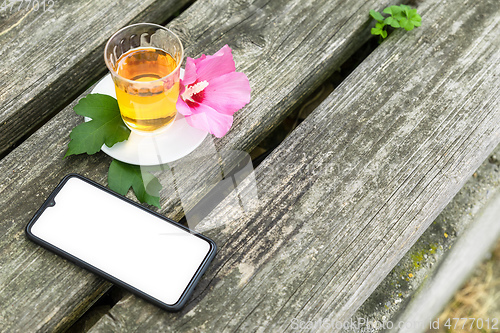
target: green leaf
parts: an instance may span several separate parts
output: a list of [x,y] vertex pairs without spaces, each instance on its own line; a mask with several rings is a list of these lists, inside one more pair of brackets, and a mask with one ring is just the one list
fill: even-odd
[[417,13],[417,9],[410,9],[408,12],[408,18],[410,18],[416,15],[418,15]]
[[402,18],[400,22],[401,27],[408,31],[409,31],[413,30],[414,26],[414,24],[409,20],[405,18]]
[[370,10],[370,16],[376,20],[379,21],[383,21],[384,19],[383,15],[378,12],[374,10]]
[[86,153],[90,155],[99,151],[104,143],[110,148],[116,143],[129,139],[130,131],[124,123],[121,117],[117,101],[112,97],[100,94],[90,94],[83,98],[74,106],[74,111],[79,115],[91,118],[92,120],[80,124],[73,129],[70,135],[71,140],[68,145],[68,149],[64,157],[76,154]]
[[110,165],[108,172],[108,185],[110,189],[122,195],[126,195],[130,188],[132,188],[138,200],[142,203],[146,203],[160,208],[159,195],[162,186],[158,180],[154,175],[147,171],[147,168],[138,166],[125,163],[115,160],[113,160]]
[[384,13],[388,14],[392,16],[400,14],[404,10],[399,6],[391,6],[384,9],[383,12]]
[[411,8],[411,7],[407,5],[402,4],[399,6],[401,9],[401,10],[406,12],[412,9]]
[[406,17],[407,16],[403,13],[405,12],[401,12],[401,13],[391,16],[398,21],[402,20],[401,19]]
[[389,14],[395,19],[398,21],[402,19],[405,15],[404,9],[399,6],[392,6],[385,8],[383,12]]
[[387,24],[393,27],[394,28],[399,28],[400,26],[399,22],[391,16],[392,17],[388,17],[383,21]]
[[371,30],[371,34],[375,35],[379,35],[386,39],[387,35],[387,30],[386,32],[384,28],[386,25],[383,21],[381,22],[376,23],[375,28],[372,28]]
[[419,14],[418,14],[416,9],[413,9],[409,11],[408,21],[409,20],[415,26],[421,26],[421,21],[422,19]]
[[381,35],[382,30],[377,28],[372,28],[371,30],[371,34],[374,35]]

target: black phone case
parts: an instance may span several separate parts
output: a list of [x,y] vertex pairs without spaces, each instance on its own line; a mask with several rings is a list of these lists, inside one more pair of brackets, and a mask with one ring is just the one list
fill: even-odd
[[[72,173],[65,176],[34,215],[27,225],[25,230],[28,238],[38,244],[72,262],[78,266],[84,268],[121,287],[160,307],[170,311],[179,311],[185,304],[189,298],[198,282],[212,260],[215,256],[217,248],[215,242],[204,236],[139,204],[81,175]],[[210,250],[179,299],[176,304],[170,305],[165,303],[124,282],[76,257],[32,234],[31,229],[45,209],[53,204],[56,195],[69,179],[74,177],[78,178],[126,202],[182,229],[206,241],[210,244]]]

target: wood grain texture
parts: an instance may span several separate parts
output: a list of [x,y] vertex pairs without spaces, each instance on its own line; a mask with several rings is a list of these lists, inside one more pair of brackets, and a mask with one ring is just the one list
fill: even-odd
[[[71,264],[29,241],[25,236],[24,227],[64,174],[77,170],[87,175],[93,173],[102,175],[97,181],[104,182],[107,169],[104,156],[92,156],[62,160],[61,152],[66,149],[67,126],[76,126],[81,120],[76,117],[68,117],[68,112],[62,112],[50,121],[55,125],[43,139],[36,134],[30,138],[13,152],[0,161],[1,174],[0,179],[0,231],[2,235],[0,239],[0,327],[7,332],[43,332],[62,331],[74,322],[101,295],[112,285],[75,266],[68,270]],[[46,165],[57,165],[57,168],[47,168]]]
[[18,0],[11,13],[10,8],[0,13],[0,99],[0,155],[63,107],[68,104],[105,72],[106,68],[103,59],[103,52],[106,41],[115,31],[131,23],[144,21],[156,23],[163,23],[191,0],[177,0],[161,1],[157,0],[135,1],[61,1],[55,0],[51,12],[47,11],[27,9],[28,1],[17,11],[21,2]]
[[[464,230],[441,263],[431,273],[428,279],[423,283],[407,305],[397,316],[396,321],[429,323],[439,316],[456,293],[475,272],[480,264],[496,245],[500,235],[500,225],[499,221],[500,211],[500,198],[497,193],[480,212],[472,225]],[[405,328],[404,330],[395,327],[391,332],[420,333],[418,327]]]
[[[253,91],[252,102],[236,114],[232,131],[223,140],[214,140],[217,150],[230,149],[250,150],[291,111],[295,103],[311,92],[351,54],[368,36],[368,8],[386,5],[387,1],[357,1],[347,5],[342,1],[258,1],[250,2],[217,0],[197,2],[170,25],[182,36],[188,56],[195,57],[202,52],[213,53],[225,44],[232,46],[238,70],[248,74]],[[64,109],[0,162],[0,234],[0,291],[0,327],[13,331],[49,331],[62,329],[85,309],[109,284],[30,243],[23,235],[26,224],[47,195],[64,175],[70,172],[77,172],[105,185],[110,158],[101,153],[93,156],[75,156],[63,160],[71,129],[83,120],[72,111],[73,103]],[[164,182],[164,189],[161,194],[162,214],[179,219],[183,211],[179,198],[168,184]],[[201,197],[211,189],[210,184],[203,186],[195,183],[189,197]],[[208,139],[199,150],[209,148],[212,141]],[[201,174],[192,174],[191,179],[198,180]]]
[[[167,313],[131,295],[121,301],[94,326],[93,332],[116,332],[124,329],[143,332],[270,332],[297,331],[299,322],[346,321],[369,295],[449,201],[500,140],[500,9],[496,0],[489,0],[467,4],[460,0],[425,1],[421,6],[424,20],[422,27],[410,33],[396,32],[351,74],[256,170],[259,199],[252,202],[253,210],[237,215],[228,197],[198,226],[220,246],[217,255],[186,308],[179,313]],[[243,197],[252,188],[250,180],[238,192]],[[319,326],[315,332],[332,332],[340,329]]]

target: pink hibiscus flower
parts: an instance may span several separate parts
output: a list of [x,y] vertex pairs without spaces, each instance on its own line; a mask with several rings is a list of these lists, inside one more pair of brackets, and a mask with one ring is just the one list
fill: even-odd
[[247,76],[243,73],[235,71],[235,65],[230,47],[226,45],[213,55],[202,55],[199,59],[187,58],[184,77],[180,82],[180,95],[176,105],[178,112],[184,115],[189,125],[206,131],[220,138],[228,132],[233,122],[233,114],[247,104],[250,100],[250,94],[251,90]]

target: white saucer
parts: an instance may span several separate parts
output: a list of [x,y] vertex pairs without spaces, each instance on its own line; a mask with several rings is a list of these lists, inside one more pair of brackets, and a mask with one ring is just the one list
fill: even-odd
[[[131,164],[147,166],[158,165],[175,161],[187,155],[197,148],[203,141],[208,133],[190,126],[182,115],[178,113],[174,121],[165,132],[155,135],[141,135],[131,132],[129,139],[123,142],[117,143],[111,149],[103,144],[101,150],[108,155],[120,161]],[[96,85],[92,92],[95,93],[105,94],[116,98],[115,88],[110,74],[108,74]],[[184,72],[181,68],[181,78]],[[85,118],[88,122],[91,118]]]

